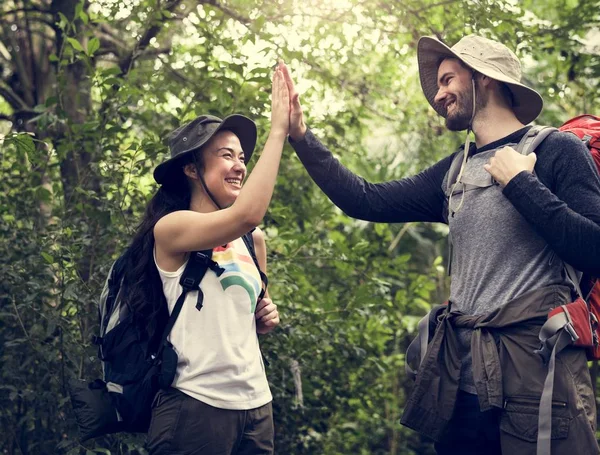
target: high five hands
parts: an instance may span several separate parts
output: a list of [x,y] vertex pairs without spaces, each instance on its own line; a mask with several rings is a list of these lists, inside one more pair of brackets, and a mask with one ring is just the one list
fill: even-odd
[[300,141],[304,138],[307,128],[304,122],[302,108],[299,101],[299,94],[296,89],[287,67],[283,61],[279,61],[279,68],[282,73],[288,89],[290,102],[289,127],[289,136],[295,141]]

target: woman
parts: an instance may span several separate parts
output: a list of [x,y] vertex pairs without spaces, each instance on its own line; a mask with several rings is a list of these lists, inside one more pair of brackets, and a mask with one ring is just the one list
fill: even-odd
[[169,337],[178,357],[177,372],[171,388],[159,392],[154,402],[147,446],[150,454],[273,454],[273,426],[271,397],[256,333],[267,333],[279,323],[277,308],[267,295],[259,302],[255,302],[261,286],[261,277],[241,236],[252,230],[256,254],[262,272],[266,273],[266,248],[263,233],[255,227],[261,222],[271,199],[284,143],[289,129],[289,94],[279,66],[273,78],[271,130],[261,156],[243,188],[247,163],[255,147],[256,127],[252,121],[240,115],[233,115],[222,120],[212,116],[202,116],[174,131],[169,140],[171,158],[158,166],[154,173],[156,181],[162,185],[150,202],[131,248],[132,257],[125,281],[133,284],[128,291],[130,306],[147,321],[150,336],[160,331],[160,321],[165,321],[164,296],[171,312],[182,289],[179,281],[191,252],[213,249],[213,258],[225,271],[219,276],[209,270],[199,284],[204,296],[202,305],[198,305],[198,292],[189,292]]

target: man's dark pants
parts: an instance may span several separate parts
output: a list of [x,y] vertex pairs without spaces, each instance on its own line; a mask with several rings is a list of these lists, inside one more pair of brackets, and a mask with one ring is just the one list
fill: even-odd
[[274,454],[274,429],[271,403],[252,410],[228,410],[216,408],[193,398],[173,388],[159,392],[154,402],[151,421],[146,444],[150,455],[268,455]]
[[438,455],[501,455],[500,434],[499,425],[500,413],[498,409],[482,412],[481,413],[477,395],[467,393],[459,390],[453,416],[449,423],[447,430],[439,443],[435,443],[435,448]]

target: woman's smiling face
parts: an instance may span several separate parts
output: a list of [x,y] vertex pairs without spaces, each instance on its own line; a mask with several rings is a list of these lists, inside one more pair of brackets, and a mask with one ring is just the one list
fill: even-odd
[[203,160],[204,164],[202,172],[207,187],[222,207],[226,207],[232,204],[238,197],[242,187],[246,174],[246,167],[244,161],[244,153],[238,138],[232,131],[219,131],[203,148]]

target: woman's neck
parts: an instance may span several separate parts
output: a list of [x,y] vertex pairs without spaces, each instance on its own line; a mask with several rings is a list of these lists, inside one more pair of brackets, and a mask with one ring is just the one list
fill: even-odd
[[208,213],[213,212],[218,210],[218,208],[207,194],[203,192],[198,191],[194,191],[191,198],[190,206],[190,210],[202,213]]

